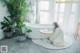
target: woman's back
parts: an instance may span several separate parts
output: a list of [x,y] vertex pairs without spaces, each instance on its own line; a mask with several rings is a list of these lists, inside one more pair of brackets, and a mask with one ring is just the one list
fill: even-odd
[[55,28],[57,29],[53,32],[53,35],[51,35],[50,39],[53,44],[56,45],[63,45],[64,41],[64,34],[62,30],[58,27],[59,28]]

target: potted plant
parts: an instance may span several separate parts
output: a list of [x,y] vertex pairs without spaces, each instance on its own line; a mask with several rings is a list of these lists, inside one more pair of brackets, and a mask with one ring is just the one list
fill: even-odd
[[7,6],[8,10],[9,14],[10,12],[10,17],[15,24],[16,22],[16,28],[15,33],[16,31],[17,35],[21,37],[21,36],[26,36],[24,35],[23,35],[22,30],[22,28],[26,28],[27,33],[28,32],[31,32],[31,29],[27,29],[29,28],[25,26],[24,21],[26,21],[26,20],[31,9],[30,3],[29,0],[1,0],[3,2],[5,2],[3,3]]
[[9,17],[5,18],[7,17],[4,17],[4,21],[2,22],[1,23],[2,27],[1,28],[3,31],[6,39],[7,38],[11,38],[12,36],[12,25],[13,23]]
[[32,30],[26,27],[26,26],[23,22],[19,22],[19,23],[16,27],[16,32],[18,36],[18,41],[21,42],[22,41],[26,41],[26,39],[25,32],[23,32],[24,28],[28,34],[29,33],[33,31]]

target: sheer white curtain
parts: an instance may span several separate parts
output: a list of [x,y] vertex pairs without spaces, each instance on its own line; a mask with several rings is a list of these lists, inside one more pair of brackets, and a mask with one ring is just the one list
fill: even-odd
[[37,0],[28,0],[30,1],[31,9],[29,13],[29,15],[27,19],[28,22],[32,23],[36,23],[37,18],[36,17],[37,13],[35,12],[39,11],[37,9]]
[[[74,33],[77,25],[78,20],[76,19],[78,19],[77,14],[77,9],[78,3],[75,3],[75,1],[78,2],[77,0],[58,0],[56,4],[55,13],[54,21],[58,22],[58,23],[65,31]],[[64,3],[58,3],[59,1],[61,2],[65,2]],[[66,2],[63,1],[67,1],[67,4]]]
[[[75,3],[75,1],[78,2],[78,0],[31,0],[32,2],[31,1],[32,5],[32,13],[31,11],[29,19],[31,23],[45,24],[52,24],[53,22],[57,22],[65,31],[74,32],[75,32],[76,27],[80,16],[79,13],[80,15],[79,10],[80,8],[78,7],[80,4],[79,3]],[[64,2],[64,1],[68,1],[68,3],[65,2],[65,3],[58,3],[60,2]]]

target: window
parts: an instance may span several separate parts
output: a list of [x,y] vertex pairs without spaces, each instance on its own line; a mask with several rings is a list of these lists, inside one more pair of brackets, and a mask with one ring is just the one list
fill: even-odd
[[[61,3],[57,3],[57,2],[61,2],[58,0],[56,1],[55,8],[55,15],[54,19],[56,20],[53,21],[60,23],[58,24],[62,26],[64,19],[63,21],[64,17],[63,19],[64,15],[65,9],[65,3]],[[62,1],[66,1],[64,0],[62,0],[61,1],[62,2]]]
[[[30,13],[29,17],[29,21],[32,23],[45,24],[52,24],[53,22],[57,22],[64,30],[65,31],[74,32],[76,27],[77,19],[76,13],[77,7],[77,3],[64,3],[64,2],[68,0],[31,0],[32,2],[31,3],[32,7],[32,11]],[[69,1],[72,2],[72,1],[73,0]],[[61,2],[63,3],[59,3],[60,2]]]
[[[33,12],[34,16],[32,18],[32,22],[33,20],[36,24],[38,22],[40,24],[52,24],[53,22],[57,22],[60,26],[66,28],[64,29],[68,28],[72,28],[73,29],[75,24],[76,14],[77,4],[75,3],[60,3],[58,2],[63,2],[68,0],[35,0],[33,7]],[[69,1],[71,2],[73,0]],[[74,7],[75,7],[75,8],[74,9]],[[31,17],[30,16],[30,18],[31,18]]]
[[47,0],[41,0],[37,3],[39,3],[39,7],[37,8],[39,8],[39,12],[40,24],[48,24],[49,16],[50,16],[49,13],[49,1]]
[[[76,23],[75,19],[76,20],[77,19],[76,16],[77,4],[75,3],[56,3],[55,13],[55,17],[54,17],[56,22],[58,22],[60,26],[65,28],[68,32],[69,31],[73,32],[73,31],[75,28],[75,26],[74,26]],[[58,0],[57,2],[61,2],[66,1],[68,0],[60,0],[62,1]],[[66,29],[66,28],[67,28],[68,29]]]

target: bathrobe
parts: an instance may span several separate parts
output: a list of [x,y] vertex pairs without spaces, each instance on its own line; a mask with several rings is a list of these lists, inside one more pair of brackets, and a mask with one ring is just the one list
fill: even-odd
[[51,43],[56,46],[63,46],[64,44],[64,34],[62,30],[62,28],[61,30],[60,27],[56,28],[55,32],[54,30],[51,36],[49,38]]

